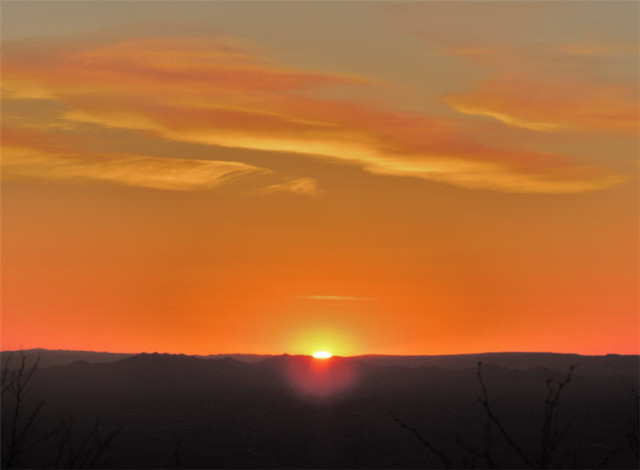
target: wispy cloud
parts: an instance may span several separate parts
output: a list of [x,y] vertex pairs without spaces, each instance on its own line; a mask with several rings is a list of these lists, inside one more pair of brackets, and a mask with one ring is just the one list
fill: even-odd
[[173,158],[160,158],[145,156],[121,156],[98,159],[94,158],[84,159],[51,154],[35,153],[29,148],[5,147],[3,151],[3,175],[9,178],[33,178],[78,181],[101,181],[123,185],[165,190],[190,191],[208,189],[221,186],[235,180],[252,175],[264,174],[264,170],[243,163]]
[[[154,38],[69,46],[38,43],[6,45],[3,66],[3,86],[8,97],[46,98],[61,104],[65,110],[62,117],[68,124],[90,124],[141,131],[163,139],[218,146],[295,153],[311,157],[351,163],[375,174],[417,178],[469,188],[532,193],[561,193],[598,190],[619,184],[623,178],[603,168],[584,165],[568,156],[507,147],[486,137],[481,126],[470,125],[468,119],[450,117],[446,118],[382,107],[360,101],[313,98],[313,91],[330,87],[373,87],[376,81],[354,75],[289,69],[259,56],[229,38],[215,39]],[[496,107],[491,93],[471,94],[450,95],[449,102],[461,112],[491,116],[505,123],[532,128],[563,126],[580,112],[574,110],[559,121],[540,115],[534,102],[527,108],[515,93],[512,99],[518,109]],[[307,177],[266,185],[266,192],[285,191],[309,195],[318,194],[315,182]],[[206,184],[194,176],[197,171],[203,171],[205,181],[216,172],[211,165],[194,164],[189,171],[196,185]],[[611,122],[621,118],[617,115],[606,120]]]
[[630,19],[637,17],[637,8],[624,2],[613,4],[555,2],[469,2],[462,8],[455,3],[430,5],[426,1],[386,6],[387,13],[420,40],[428,57],[458,79],[460,84],[456,90],[448,90],[441,101],[474,121],[501,124],[505,132],[523,130],[532,131],[531,138],[563,135],[576,140],[583,136],[590,137],[636,139],[640,122],[638,108],[638,56],[637,23]]
[[301,178],[294,178],[282,183],[270,185],[260,190],[263,193],[276,193],[287,192],[300,195],[317,196],[319,192],[316,181],[311,178],[303,177]]
[[306,300],[329,301],[373,301],[377,299],[370,298],[350,296],[325,295],[310,295],[308,296],[298,296],[293,298],[297,299]]
[[616,45],[594,42],[575,42],[566,44],[511,47],[503,46],[489,48],[457,49],[445,50],[445,54],[460,57],[484,72],[485,77],[477,81],[470,89],[450,94],[442,100],[460,113],[492,118],[506,125],[541,132],[595,132],[635,138],[640,123],[638,102],[640,98],[635,76],[627,77],[613,73],[608,76],[603,74],[603,69],[616,66],[620,69],[635,63],[637,68],[637,49],[630,45]]
[[[29,178],[83,182],[100,182],[162,190],[188,191],[207,190],[242,181],[252,181],[254,187],[262,188],[274,177],[273,172],[246,163],[188,158],[163,158],[151,156],[115,153],[102,153],[91,150],[87,144],[91,141],[71,143],[53,132],[42,130],[4,128],[3,133],[2,160],[3,177],[8,178]],[[279,190],[300,194],[301,190],[294,181],[286,181],[280,185],[270,185],[266,187],[281,186]],[[304,186],[303,182],[297,184]]]
[[632,57],[637,54],[637,45],[622,43],[618,43],[602,42],[582,40],[559,44],[551,49],[562,55],[575,56],[579,56],[591,58],[614,57],[626,56],[627,57]]
[[507,125],[543,132],[574,131],[594,131],[624,133],[630,135],[637,132],[638,124],[638,91],[635,85],[604,85],[596,83],[561,82],[557,79],[542,77],[533,77],[527,74],[485,80],[470,91],[450,95],[444,100],[456,110],[463,113],[493,118]]

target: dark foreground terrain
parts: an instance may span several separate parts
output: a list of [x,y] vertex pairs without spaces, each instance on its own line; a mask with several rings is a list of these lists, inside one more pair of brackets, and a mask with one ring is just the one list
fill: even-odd
[[[363,356],[322,361],[302,356],[274,356],[198,357],[151,354],[134,355],[49,351],[28,351],[11,355],[3,351],[2,442],[3,468],[419,468],[638,468],[638,356],[589,356],[523,353],[424,357]],[[39,354],[41,359],[33,375],[31,365]],[[577,367],[569,376],[571,364]]]

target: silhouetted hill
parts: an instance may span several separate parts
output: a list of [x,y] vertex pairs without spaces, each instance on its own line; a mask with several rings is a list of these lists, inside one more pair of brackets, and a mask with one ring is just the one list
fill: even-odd
[[[103,429],[122,429],[102,466],[110,468],[172,468],[178,462],[183,468],[439,468],[442,463],[411,434],[394,422],[394,416],[419,429],[433,444],[461,464],[469,456],[462,451],[456,439],[486,451],[486,416],[478,402],[481,392],[477,376],[477,359],[484,360],[483,374],[495,412],[528,453],[536,451],[547,389],[547,380],[561,381],[568,371],[560,366],[577,356],[508,354],[437,358],[417,358],[373,356],[316,360],[307,356],[273,356],[251,363],[229,357],[215,359],[180,355],[140,354],[109,362],[92,363],[82,360],[39,370],[30,386],[30,406],[42,397],[46,402],[36,428],[40,432],[59,427],[61,421],[72,415],[77,421],[77,437],[87,430],[92,420],[100,417]],[[638,463],[626,442],[635,416],[631,388],[638,386],[638,369],[630,370],[628,362],[638,361],[638,356],[585,357],[562,396],[561,425],[572,422],[560,449],[569,456],[561,466],[571,468],[574,456],[577,468],[596,468],[608,454],[614,452],[604,468],[634,468]],[[503,468],[523,467],[519,457],[503,442],[494,427],[491,452]],[[31,453],[28,461],[32,467],[49,467],[56,450],[56,440],[48,440]],[[11,404],[3,400],[3,417]],[[513,360],[520,368],[510,367]]]
[[[57,365],[67,365],[77,361],[84,361],[90,363],[98,363],[111,362],[137,355],[137,353],[119,353],[72,350],[50,350],[38,348],[22,351],[31,362],[40,356],[40,367],[47,367]],[[216,354],[214,355],[197,355],[191,356],[206,359],[217,359],[229,357],[246,362],[257,362],[272,356],[266,355],[242,354]],[[20,351],[1,351],[0,355],[3,364],[7,357],[11,354],[19,354]]]
[[40,367],[47,367],[55,365],[66,365],[76,361],[85,361],[91,363],[99,363],[116,361],[131,356],[135,354],[123,353],[100,352],[90,351],[58,350],[36,349],[30,349],[21,351],[2,351],[0,354],[3,366],[8,357],[12,354],[16,355],[22,352],[27,358],[31,362],[40,357]]
[[[489,353],[450,355],[393,356],[387,355],[365,355],[349,358],[375,365],[395,365],[415,368],[420,367],[435,366],[448,369],[464,369],[476,366],[479,361],[514,369],[546,368],[560,372],[566,371],[570,365],[576,365],[583,374],[604,375],[635,374],[640,370],[640,355],[617,355],[593,356],[573,354],[513,352],[502,352],[500,353]],[[39,356],[41,368],[56,365],[67,365],[79,360],[91,363],[100,363],[113,362],[138,355],[130,353],[113,353],[107,352],[32,349],[23,351],[30,361]],[[230,358],[243,362],[259,362],[279,356],[246,354],[217,354],[215,355],[194,355],[189,357],[210,360]],[[12,351],[4,351],[0,353],[3,365],[5,359]],[[20,352],[13,350],[14,355]]]
[[565,371],[572,365],[578,366],[581,373],[599,375],[636,374],[640,368],[640,356],[611,354],[603,356],[593,356],[573,354],[512,352],[427,356],[397,356],[371,355],[359,356],[365,361],[377,364],[388,364],[403,365],[413,367],[436,366],[445,368],[458,369],[473,367],[480,361],[514,369],[546,368],[558,371]]

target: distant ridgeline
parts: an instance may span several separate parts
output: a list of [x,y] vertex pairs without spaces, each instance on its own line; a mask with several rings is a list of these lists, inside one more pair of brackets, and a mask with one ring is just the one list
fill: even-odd
[[[458,369],[475,368],[479,362],[515,369],[546,368],[564,373],[571,365],[576,365],[578,374],[614,375],[619,374],[636,374],[640,369],[640,356],[610,354],[602,356],[595,356],[572,354],[512,352],[465,354],[457,355],[411,356],[370,355],[356,356],[349,358],[371,364],[413,367],[427,367],[432,366],[450,369]],[[30,349],[22,351],[30,361],[40,358],[40,367],[48,367],[54,365],[67,365],[77,361],[92,363],[101,363],[112,362],[137,355],[133,353],[119,353],[84,351]],[[219,354],[206,356],[194,355],[189,357],[208,359],[232,358],[244,362],[258,362],[275,356],[268,355],[239,354]],[[2,351],[0,355],[3,362],[12,351]],[[179,357],[185,357],[185,355],[173,355]]]
[[638,468],[638,396],[639,356],[588,356],[542,353],[500,353],[447,356],[366,356],[317,360],[307,356],[257,356],[249,355],[193,356],[158,354],[122,354],[76,351],[29,350],[22,352],[2,352],[3,373],[2,420],[2,468],[443,468]]

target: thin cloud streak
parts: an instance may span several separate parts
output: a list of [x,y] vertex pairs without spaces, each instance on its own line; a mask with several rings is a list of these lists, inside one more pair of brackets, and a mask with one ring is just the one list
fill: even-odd
[[301,296],[293,297],[294,299],[307,300],[330,301],[374,301],[377,299],[360,297],[350,296],[323,295],[310,295],[308,296]]
[[33,153],[30,149],[11,147],[3,147],[3,175],[8,178],[29,178],[74,181],[102,181],[121,185],[163,190],[190,191],[210,189],[224,185],[246,176],[266,174],[265,170],[242,163],[191,159],[167,158],[160,158],[145,156],[124,156],[99,160],[68,157],[60,155],[45,155],[41,153]]
[[636,133],[639,124],[637,100],[638,96],[637,86],[605,86],[597,84],[561,83],[556,80],[518,76],[505,79],[491,79],[479,84],[468,92],[451,95],[444,99],[452,108],[461,113],[493,118],[507,125],[542,132],[556,132],[560,131],[577,132],[605,132],[623,134]]
[[265,194],[281,193],[284,192],[315,197],[319,194],[319,190],[317,186],[317,182],[311,178],[303,177],[301,178],[293,178],[285,182],[268,186],[259,190],[260,193]]

